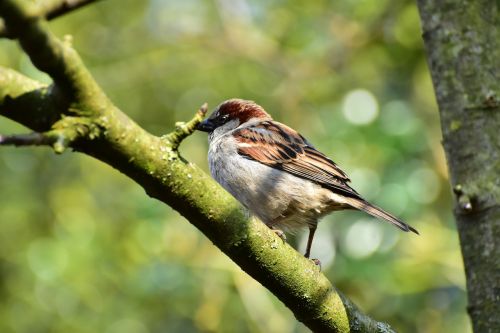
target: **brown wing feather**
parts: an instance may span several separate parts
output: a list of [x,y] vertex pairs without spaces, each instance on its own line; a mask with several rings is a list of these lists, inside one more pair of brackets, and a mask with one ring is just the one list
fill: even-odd
[[277,169],[283,170],[299,177],[310,180],[324,187],[346,196],[347,203],[354,208],[364,211],[371,215],[387,221],[404,231],[412,231],[418,235],[418,231],[398,218],[366,201],[353,189],[346,183],[350,181],[348,177],[333,161],[317,150],[304,138],[294,130],[284,125],[271,121],[267,121],[257,125],[240,129],[234,132],[239,144],[238,153],[245,157]]
[[[238,150],[239,154],[248,158],[269,166],[286,171],[299,177],[313,181],[324,187],[339,191],[349,196],[355,197],[359,197],[358,193],[347,184],[350,180],[346,174],[330,159],[317,150],[298,133],[292,129],[282,124],[272,121],[266,121],[254,126],[246,127],[238,130],[234,133],[239,144]],[[265,145],[265,150],[261,145]]]

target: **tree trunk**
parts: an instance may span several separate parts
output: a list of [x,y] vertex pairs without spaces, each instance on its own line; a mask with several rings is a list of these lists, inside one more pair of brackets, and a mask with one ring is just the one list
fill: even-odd
[[475,332],[500,332],[500,254],[498,243],[500,236],[500,18],[498,1],[479,0],[449,1],[418,0],[418,4],[423,28],[423,36],[440,113],[444,147],[449,167],[451,183],[457,198],[454,212],[456,219],[465,268],[469,303],[468,310]]

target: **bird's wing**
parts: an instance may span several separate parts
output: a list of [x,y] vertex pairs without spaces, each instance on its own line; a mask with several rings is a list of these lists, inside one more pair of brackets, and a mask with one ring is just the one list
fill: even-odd
[[366,212],[371,215],[390,222],[405,232],[412,231],[418,235],[418,231],[393,215],[366,201],[353,189],[348,184],[349,178],[333,161],[317,150],[303,137],[292,129],[282,124],[272,121],[266,121],[237,129],[233,133],[238,144],[238,153],[247,158],[280,170],[285,171],[298,177],[312,181],[339,194],[346,196],[346,203],[352,207]]
[[280,123],[272,121],[265,121],[253,125],[240,128],[234,131],[233,134],[238,144],[238,153],[246,158],[253,160],[271,167],[285,171],[298,177],[312,181],[322,186],[351,197],[359,198],[359,194],[347,184],[350,180],[346,174],[330,159],[313,147],[307,140],[294,130]]

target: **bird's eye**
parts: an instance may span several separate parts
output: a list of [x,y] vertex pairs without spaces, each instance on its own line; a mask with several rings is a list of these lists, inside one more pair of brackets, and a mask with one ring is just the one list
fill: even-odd
[[220,118],[221,122],[225,123],[229,118],[229,116],[227,115],[222,115]]

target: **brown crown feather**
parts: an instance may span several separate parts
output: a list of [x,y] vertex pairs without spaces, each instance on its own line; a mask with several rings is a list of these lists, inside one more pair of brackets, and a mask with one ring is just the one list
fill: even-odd
[[267,119],[271,120],[273,118],[260,106],[252,101],[240,99],[230,99],[220,104],[218,108],[218,115],[229,115],[233,119],[239,119],[239,123],[241,124],[247,121],[252,118]]

